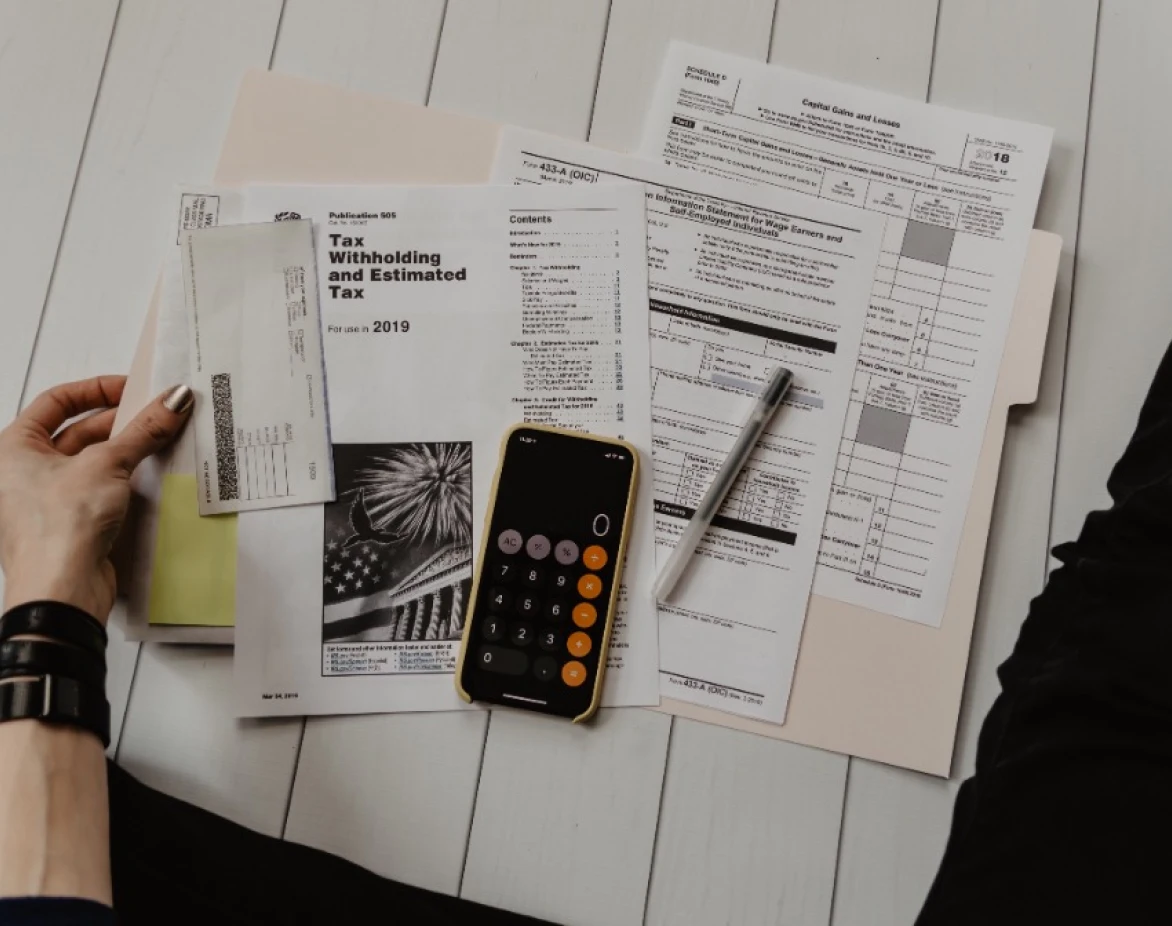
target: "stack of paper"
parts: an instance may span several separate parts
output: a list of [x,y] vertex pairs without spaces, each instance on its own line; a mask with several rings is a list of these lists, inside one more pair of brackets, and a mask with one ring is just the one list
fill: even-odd
[[[237,434],[236,451],[258,455],[257,507],[234,520],[197,519],[194,509],[214,510],[225,476],[210,478],[220,460],[204,429],[141,479],[156,508],[132,592],[132,622],[197,624],[190,613],[173,614],[182,577],[167,574],[184,524],[195,524],[196,562],[231,553],[234,571],[202,605],[236,626],[238,706],[243,715],[461,709],[451,680],[497,445],[506,426],[525,419],[625,437],[645,456],[645,466],[604,704],[655,705],[664,697],[780,725],[785,719],[811,590],[924,624],[939,625],[1049,148],[1048,129],[946,111],[679,44],[668,52],[639,158],[510,128],[500,133],[491,186],[256,186],[182,191],[179,242],[189,241],[186,278],[181,247],[163,277],[154,347],[156,381],[191,363],[193,247],[233,237],[237,279],[288,279],[294,301],[315,275],[272,242],[312,223],[335,499],[328,503],[275,467],[280,433]],[[650,599],[657,560],[663,562],[733,440],[757,390],[779,363],[795,371],[795,387],[742,474],[668,606]],[[486,179],[496,130],[474,120],[388,103],[419,146],[389,163],[348,171],[353,182]],[[463,487],[449,509],[420,512],[409,535],[389,527],[414,497],[402,485],[440,476]],[[282,148],[282,177],[335,182],[337,160],[306,141]],[[262,361],[248,346],[268,337],[268,366],[279,365],[270,330],[253,327],[226,338],[245,372]],[[561,284],[535,286],[519,248],[553,247]],[[263,143],[225,154],[231,180],[263,180]],[[463,137],[464,160],[433,170],[418,159],[430,147],[448,152]],[[312,375],[296,406],[302,414],[315,403]],[[363,130],[400,136],[384,117]],[[310,458],[282,454],[307,474]],[[578,378],[557,375],[571,357]]]
[[670,49],[648,117],[642,153],[661,162],[753,184],[792,190],[882,218],[883,240],[836,471],[817,577],[817,593],[933,626],[940,625],[972,484],[1052,139],[1051,129],[920,104],[678,43]]

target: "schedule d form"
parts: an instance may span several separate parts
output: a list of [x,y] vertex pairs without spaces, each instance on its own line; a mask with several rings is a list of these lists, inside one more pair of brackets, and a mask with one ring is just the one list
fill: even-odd
[[642,154],[659,162],[689,168],[744,183],[763,184],[846,205],[881,218],[884,230],[818,561],[815,593],[933,626],[941,623],[1051,142],[1051,129],[923,104],[676,42],[668,52],[647,121]]
[[646,199],[651,342],[651,392],[656,555],[662,566],[731,446],[762,385],[778,364],[795,372],[794,387],[733,488],[667,605],[660,605],[660,691],[666,696],[776,723],[784,720],[810,589],[871,278],[877,260],[882,221],[878,217],[764,188],[758,190],[536,133],[504,129],[494,171],[495,182],[593,184],[634,181],[642,184]]

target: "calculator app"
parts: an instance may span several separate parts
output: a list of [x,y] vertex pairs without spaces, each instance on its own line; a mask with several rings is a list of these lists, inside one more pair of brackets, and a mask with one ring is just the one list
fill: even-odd
[[577,718],[590,708],[601,669],[627,514],[632,498],[636,461],[630,448],[588,437],[522,427],[511,434],[506,444],[472,616],[462,671],[463,687],[473,698]]

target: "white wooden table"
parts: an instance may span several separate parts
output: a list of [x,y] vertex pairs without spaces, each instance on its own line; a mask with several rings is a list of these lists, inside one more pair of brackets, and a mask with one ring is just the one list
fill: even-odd
[[894,924],[912,921],[942,851],[957,781],[971,766],[977,726],[997,690],[994,674],[1048,568],[1047,545],[1072,536],[1088,507],[1104,500],[1103,480],[1129,431],[1155,363],[1172,333],[1172,227],[1166,174],[1172,6],[1156,0],[447,0],[0,0],[0,417],[57,381],[126,368],[166,242],[168,192],[175,181],[210,178],[241,73],[259,66],[630,149],[666,42],[676,37],[933,102],[1051,124],[1058,134],[1037,224],[1066,238],[1040,401],[1012,414],[952,782],[637,710],[604,712],[588,738],[557,723],[508,712],[237,722],[229,705],[230,652],[200,648],[137,647],[115,638],[111,647],[118,761],[149,783],[262,831],[324,848],[395,879],[556,920],[584,924]]

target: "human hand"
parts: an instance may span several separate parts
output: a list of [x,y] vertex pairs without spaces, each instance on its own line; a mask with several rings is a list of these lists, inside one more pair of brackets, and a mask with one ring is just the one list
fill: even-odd
[[[57,386],[40,395],[0,434],[0,566],[6,577],[3,611],[29,601],[50,600],[73,604],[105,623],[114,601],[117,586],[109,554],[128,509],[131,494],[129,478],[139,463],[168,445],[179,434],[195,400],[188,386],[173,387],[146,407],[114,438],[109,437],[125,384],[125,376],[106,376]],[[59,430],[68,419],[95,409],[105,409]]]

